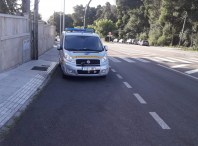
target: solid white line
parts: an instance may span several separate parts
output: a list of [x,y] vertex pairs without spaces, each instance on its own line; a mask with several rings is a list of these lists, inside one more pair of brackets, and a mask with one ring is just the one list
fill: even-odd
[[185,73],[190,74],[192,74],[198,72],[198,69],[194,69],[196,70],[190,70],[185,72]]
[[112,72],[116,72],[113,68],[112,70],[111,68]]
[[156,112],[149,112],[150,114],[162,128],[163,129],[170,129],[170,127],[158,116]]
[[107,57],[114,62],[122,62],[113,57]]
[[134,62],[136,62],[127,58],[123,58],[119,57],[122,59],[130,63]]
[[160,64],[157,64],[160,66],[167,69],[174,71],[187,76],[195,79],[198,80],[198,78],[195,77],[181,72],[174,69],[172,69],[168,67],[164,66]]
[[174,58],[168,57],[167,58],[178,61],[185,63],[192,63],[187,61],[186,61]]
[[167,59],[159,57],[155,57],[155,58],[169,62],[173,62],[172,63],[177,61],[174,61]]
[[123,82],[126,86],[128,88],[132,88],[127,82]]
[[138,99],[140,103],[144,104],[148,104],[146,102],[139,94],[135,93],[134,96]]
[[180,65],[173,66],[170,68],[178,68],[182,67],[189,66],[189,64],[182,64]]
[[123,79],[123,77],[121,75],[117,74],[115,74],[119,77],[117,78]]

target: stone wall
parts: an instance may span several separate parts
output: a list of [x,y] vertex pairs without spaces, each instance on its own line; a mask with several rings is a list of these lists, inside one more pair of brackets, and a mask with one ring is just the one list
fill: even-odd
[[31,54],[30,47],[30,42],[29,23],[29,19],[26,17],[17,16],[2,14],[0,14],[0,72],[1,72],[10,68],[28,61],[31,59],[30,52]]
[[[32,52],[33,47],[32,47],[30,39],[29,24],[29,19],[26,17],[9,15],[5,14],[0,14],[0,72],[4,71],[10,68],[14,67],[23,63],[31,60]],[[55,34],[56,34],[54,26],[46,25],[45,26],[44,22],[39,22],[38,25],[38,54],[39,56],[46,52],[52,48],[55,41]]]
[[38,52],[39,56],[43,54],[52,48],[54,44],[55,40],[55,35],[56,33],[55,28],[54,26],[46,25],[45,26],[44,22],[39,22],[38,25]]

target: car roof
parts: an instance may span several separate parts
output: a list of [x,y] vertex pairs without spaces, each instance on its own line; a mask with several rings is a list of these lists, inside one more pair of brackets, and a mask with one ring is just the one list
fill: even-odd
[[67,37],[67,35],[74,36],[88,36],[99,37],[98,34],[94,33],[82,32],[64,32]]

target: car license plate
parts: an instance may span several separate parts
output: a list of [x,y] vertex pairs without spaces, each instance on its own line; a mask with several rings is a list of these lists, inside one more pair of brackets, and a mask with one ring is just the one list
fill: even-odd
[[97,69],[93,67],[92,67],[82,67],[82,70],[85,71],[93,71]]

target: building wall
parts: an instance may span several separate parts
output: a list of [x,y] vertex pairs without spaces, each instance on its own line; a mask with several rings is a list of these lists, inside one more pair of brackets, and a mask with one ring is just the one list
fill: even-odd
[[[32,53],[32,49],[31,45],[29,27],[29,19],[26,17],[9,15],[5,14],[0,14],[0,72],[4,71],[10,68],[14,67],[23,63],[31,60]],[[39,22],[38,27],[38,52],[39,56],[46,52],[52,48],[55,40],[55,34],[56,34],[54,26],[46,25],[45,26],[44,22]]]
[[[29,45],[23,43],[30,43],[29,23],[29,21],[27,17],[15,16],[3,14],[0,14],[0,72],[6,70],[10,68],[28,61],[31,59],[30,54],[30,47]],[[26,48],[23,47],[26,46]]]
[[39,22],[38,25],[38,40],[39,38],[38,45],[38,52],[39,56],[43,54],[52,48],[54,44],[55,40],[55,35],[56,33],[55,28],[54,26],[46,25],[45,26],[44,22]]

